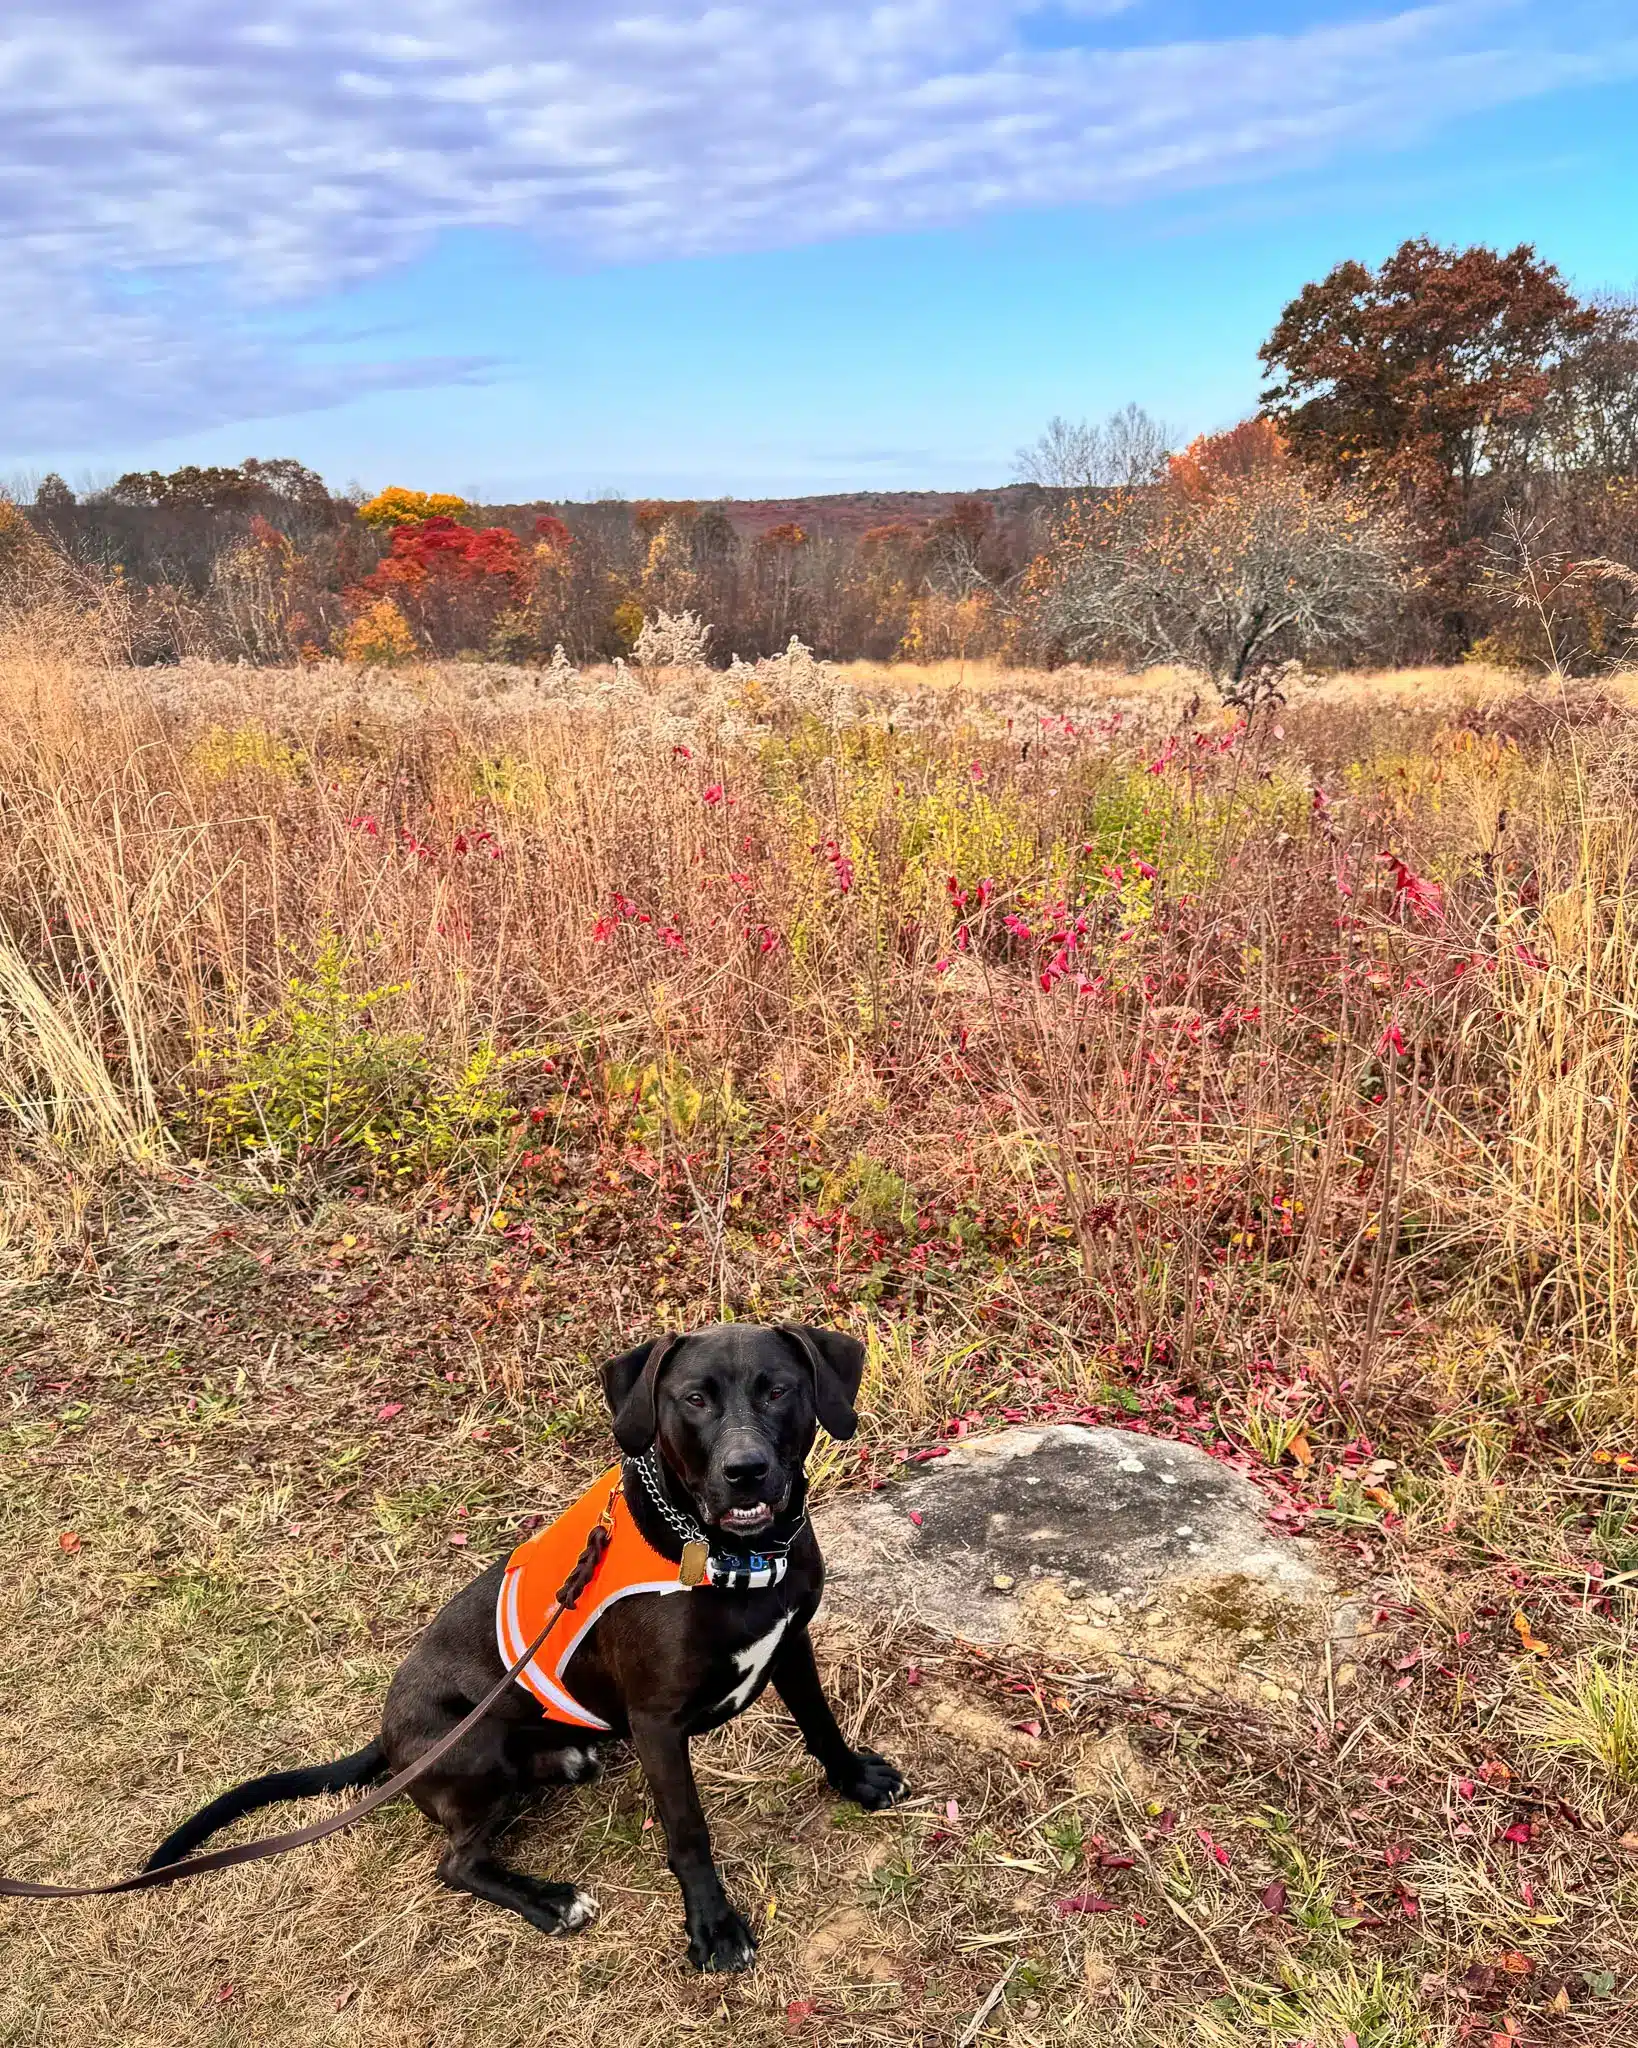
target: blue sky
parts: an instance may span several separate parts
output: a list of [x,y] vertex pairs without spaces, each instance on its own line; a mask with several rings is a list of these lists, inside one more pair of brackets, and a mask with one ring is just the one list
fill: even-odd
[[0,55],[0,475],[57,469],[78,480],[130,468],[292,453],[338,482],[401,482],[495,497],[640,493],[704,495],[995,483],[1051,413],[1100,414],[1133,398],[1186,433],[1228,423],[1256,401],[1256,348],[1290,293],[1346,255],[1378,259],[1407,235],[1536,245],[1584,289],[1638,287],[1638,6],[1631,0],[1215,0],[395,0],[57,0],[48,12],[13,3]]

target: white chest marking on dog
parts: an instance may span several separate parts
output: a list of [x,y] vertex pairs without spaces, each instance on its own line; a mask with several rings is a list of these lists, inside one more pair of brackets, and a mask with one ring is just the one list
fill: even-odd
[[736,1713],[744,1709],[760,1683],[789,1623],[790,1615],[785,1613],[766,1634],[735,1655],[734,1664],[743,1675],[742,1682],[729,1693],[722,1704]]

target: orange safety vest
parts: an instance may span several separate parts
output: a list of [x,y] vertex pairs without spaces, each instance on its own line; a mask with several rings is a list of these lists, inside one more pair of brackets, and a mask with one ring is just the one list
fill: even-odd
[[517,1678],[541,1706],[547,1719],[599,1732],[611,1726],[575,1700],[563,1682],[563,1673],[580,1642],[608,1608],[621,1599],[639,1593],[669,1594],[691,1590],[679,1577],[679,1564],[655,1550],[637,1528],[621,1486],[622,1468],[616,1464],[555,1521],[526,1539],[511,1555],[496,1604],[497,1643],[505,1666],[514,1663],[545,1623],[558,1592],[580,1558],[591,1531],[608,1507],[612,1522],[611,1538],[590,1586]]

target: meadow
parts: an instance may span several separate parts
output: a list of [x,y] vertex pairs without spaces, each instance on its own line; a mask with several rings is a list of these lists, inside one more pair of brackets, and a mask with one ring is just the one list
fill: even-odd
[[[732,1985],[683,1973],[672,1885],[633,1769],[528,1824],[528,1867],[592,1878],[603,1920],[561,1947],[433,1885],[426,1828],[406,1807],[296,1858],[134,1902],[9,1910],[0,2042],[511,2042],[527,2007],[555,2041],[955,2042],[1005,1972],[986,2043],[1610,2043],[1632,2023],[1638,1914],[1637,1212],[1631,1079],[1638,1034],[1638,688],[1476,668],[1302,677],[1248,721],[1179,673],[821,664],[799,647],[747,666],[118,667],[82,610],[43,607],[11,623],[0,657],[0,1492],[7,1654],[0,1680],[0,1864],[25,1875],[114,1875],[207,1793],[271,1764],[355,1747],[397,1657],[438,1601],[607,1457],[595,1364],[654,1327],[734,1317],[846,1322],[870,1347],[861,1438],[819,1456],[823,1489],[880,1485],[954,1435],[1023,1417],[1092,1416],[1202,1443],[1258,1478],[1275,1527],[1312,1534],[1373,1615],[1375,1648],[1292,1716],[1215,1714],[898,1634],[825,1641],[845,1711],[923,1796],[883,1821],[833,1806],[770,1706],[704,1745],[702,1773],[730,1887],[755,1909],[763,1960]],[[955,1739],[957,1696],[994,1739]]]

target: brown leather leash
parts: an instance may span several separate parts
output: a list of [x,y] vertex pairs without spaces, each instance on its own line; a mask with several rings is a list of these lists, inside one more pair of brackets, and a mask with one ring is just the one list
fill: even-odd
[[0,1897],[66,1899],[126,1893],[166,1886],[192,1876],[274,1857],[345,1831],[400,1794],[435,1765],[495,1704],[546,1642],[559,1619],[575,1606],[594,1578],[611,1538],[613,1492],[598,1523],[593,1527],[580,1558],[559,1591],[550,1614],[535,1638],[488,1692],[451,1730],[394,1777],[338,1814],[287,1833],[208,1851],[110,1883],[75,1886],[47,1885],[0,1875]]

